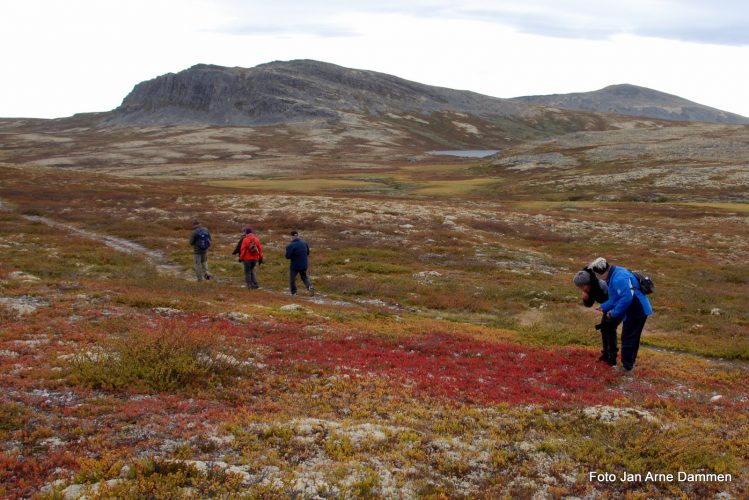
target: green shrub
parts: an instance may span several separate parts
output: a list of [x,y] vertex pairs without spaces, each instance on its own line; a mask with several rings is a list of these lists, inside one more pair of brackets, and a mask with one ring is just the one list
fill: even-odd
[[202,388],[215,386],[232,376],[241,375],[246,369],[239,361],[222,353],[222,344],[216,331],[187,323],[163,322],[154,329],[136,330],[104,345],[104,349],[78,355],[73,361],[71,377],[72,381],[94,388],[117,390],[125,388],[171,392],[193,388]]
[[17,430],[23,428],[26,418],[26,413],[23,407],[14,403],[0,403],[0,432]]

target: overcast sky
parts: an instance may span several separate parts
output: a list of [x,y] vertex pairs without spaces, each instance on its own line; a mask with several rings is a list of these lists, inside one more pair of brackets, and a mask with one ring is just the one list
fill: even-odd
[[498,97],[588,91],[619,83],[632,83],[675,94],[700,103],[749,116],[749,3],[745,0],[497,0],[322,0],[0,0],[1,116],[52,117],[114,109],[137,82],[202,63],[247,67],[275,60],[314,59],[351,67],[379,71],[427,84],[470,90]]

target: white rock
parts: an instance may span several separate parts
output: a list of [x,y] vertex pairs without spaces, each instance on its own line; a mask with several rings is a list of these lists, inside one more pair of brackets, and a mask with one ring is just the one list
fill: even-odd
[[714,395],[710,400],[711,404],[712,403],[716,402],[722,399],[724,397],[721,395]]
[[129,478],[132,471],[132,470],[131,466],[126,464],[127,465],[123,465],[120,471],[119,477],[123,479],[127,479]]
[[597,420],[608,424],[616,422],[621,418],[630,417],[634,417],[651,422],[655,422],[658,420],[649,412],[634,408],[624,408],[596,405],[598,406],[588,407],[583,409],[583,413],[589,418]]
[[21,315],[29,314],[34,312],[39,308],[49,305],[47,301],[35,297],[25,296],[20,297],[0,297],[0,304],[1,304]]
[[40,281],[40,278],[36,276],[20,271],[15,271],[11,273],[10,272],[9,277],[16,280],[24,282],[35,282]]
[[240,312],[233,311],[224,314],[223,316],[228,319],[232,321],[240,322],[244,322],[252,320],[252,316],[248,314]]
[[82,496],[85,486],[81,484],[74,484],[69,486],[63,490],[64,500],[76,500]]
[[162,316],[171,317],[182,313],[183,311],[182,310],[168,307],[155,307],[157,308],[153,308],[153,311]]
[[710,312],[711,315],[717,316],[721,315],[721,310],[718,308],[712,308]]
[[59,438],[55,437],[52,437],[45,439],[40,442],[41,445],[48,446],[51,448],[55,448],[65,444],[65,441],[59,439]]
[[281,306],[280,309],[282,311],[300,311],[305,309],[300,305],[298,304],[286,304],[288,305]]

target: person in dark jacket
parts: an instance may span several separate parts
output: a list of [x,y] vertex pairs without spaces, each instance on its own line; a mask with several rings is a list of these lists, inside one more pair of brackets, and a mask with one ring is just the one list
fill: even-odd
[[211,243],[211,237],[210,232],[206,228],[202,226],[198,220],[192,220],[192,226],[193,230],[190,238],[189,243],[193,248],[194,262],[197,281],[213,279],[209,273],[207,265],[207,253]]
[[232,254],[239,256],[239,261],[243,263],[246,285],[248,289],[256,289],[260,288],[256,278],[255,269],[256,266],[263,264],[264,260],[262,245],[250,226],[244,229],[244,235],[239,241]]
[[292,242],[287,246],[285,255],[286,259],[290,259],[290,268],[289,279],[291,295],[296,295],[297,291],[296,280],[297,275],[299,275],[310,294],[314,295],[315,291],[307,275],[308,265],[308,258],[310,251],[308,244],[300,238],[297,231],[291,231]]
[[634,366],[639,348],[641,336],[646,320],[654,312],[647,297],[641,291],[639,281],[635,275],[624,267],[611,265],[603,258],[599,257],[588,266],[606,282],[608,286],[608,300],[598,307],[604,313],[606,322],[613,323],[616,330],[619,323],[623,323],[621,338],[621,361],[625,372],[631,372]]
[[[602,304],[608,300],[608,286],[606,282],[596,276],[592,269],[585,267],[574,276],[573,282],[581,291],[583,305],[588,308],[592,306],[596,303]],[[604,314],[599,324],[595,328],[601,332],[602,348],[601,355],[598,360],[607,363],[612,366],[616,366],[618,350],[617,345],[616,327],[611,322],[607,322]]]

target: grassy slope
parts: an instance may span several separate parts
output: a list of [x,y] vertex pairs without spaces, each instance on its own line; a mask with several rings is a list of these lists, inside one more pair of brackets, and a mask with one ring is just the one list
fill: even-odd
[[[646,327],[644,343],[709,356],[749,358],[745,301],[749,287],[745,221],[737,207],[717,205],[489,200],[479,197],[455,198],[463,189],[463,169],[446,168],[436,174],[406,166],[392,174],[415,185],[440,175],[457,186],[435,198],[340,193],[319,178],[316,190],[333,189],[324,196],[304,196],[184,183],[123,179],[47,170],[2,169],[0,196],[13,211],[0,211],[4,239],[0,296],[42,306],[25,316],[1,307],[0,362],[2,366],[0,494],[27,495],[54,479],[90,485],[118,477],[127,463],[126,481],[99,485],[99,495],[162,495],[246,492],[259,496],[324,493],[335,495],[526,495],[540,489],[551,495],[584,495],[590,492],[706,495],[725,490],[740,496],[747,492],[747,404],[745,364],[641,350],[636,379],[624,379],[596,364],[595,314],[578,306],[570,275],[597,253],[654,275],[658,288],[653,298],[657,313]],[[217,237],[210,261],[218,282],[199,284],[155,272],[143,260],[22,218],[22,214],[41,215],[91,230],[135,240],[166,255],[189,272],[188,220],[198,215]],[[299,227],[313,247],[313,279],[326,298],[320,303],[284,296],[286,232]],[[263,290],[250,295],[242,288],[239,266],[229,254],[242,224],[253,223],[266,246],[267,262],[259,271]],[[616,472],[709,472],[734,474],[733,483],[590,483],[589,470]],[[204,470],[196,460],[220,461],[218,468]],[[293,301],[303,309],[281,310]]]

